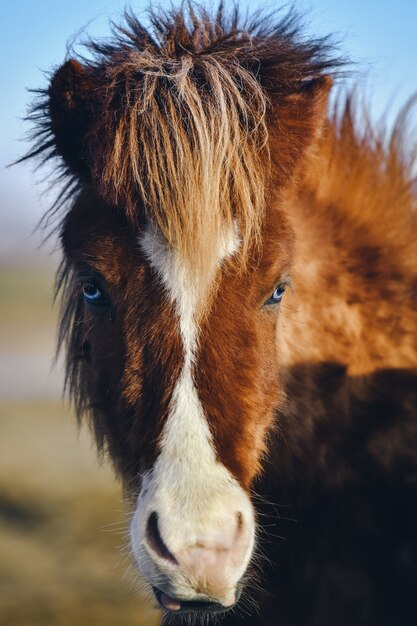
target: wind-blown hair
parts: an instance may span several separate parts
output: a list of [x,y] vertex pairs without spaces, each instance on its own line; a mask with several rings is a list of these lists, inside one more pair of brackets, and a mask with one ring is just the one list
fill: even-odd
[[[139,23],[129,17],[130,31],[123,31],[131,45],[102,53],[107,56],[106,85],[103,91],[103,131],[98,134],[97,149],[101,154],[94,161],[94,177],[99,180],[102,194],[111,196],[115,204],[123,204],[130,216],[135,216],[138,195],[170,244],[200,267],[211,258],[210,247],[216,245],[226,225],[231,227],[233,219],[238,220],[244,253],[254,238],[258,239],[264,207],[264,182],[267,136],[265,118],[267,98],[255,75],[242,65],[240,57],[252,45],[249,33],[239,32],[236,25],[229,34],[218,21],[213,24],[205,14],[200,22],[191,11],[192,27],[188,27],[184,15],[177,14],[172,23],[154,21],[157,40],[153,40],[147,32],[145,38]],[[229,38],[239,43],[228,49]],[[115,101],[118,113],[114,115]]]
[[105,42],[89,42],[88,47],[92,58],[68,61],[53,77],[49,90],[43,94],[33,110],[32,117],[37,123],[34,148],[28,156],[43,155],[45,159],[58,155],[65,158],[64,172],[89,180],[107,201],[122,208],[133,223],[138,223],[144,215],[153,219],[169,242],[197,266],[208,263],[211,248],[219,241],[219,233],[234,220],[238,223],[241,241],[241,259],[245,259],[250,245],[259,243],[265,198],[265,183],[268,172],[267,118],[277,100],[297,91],[310,80],[337,69],[340,63],[331,57],[332,47],[327,39],[303,40],[296,14],[291,12],[279,20],[276,15],[262,16],[258,13],[249,21],[241,18],[237,9],[227,18],[221,4],[213,18],[203,9],[187,3],[178,10],[150,12],[151,29],[146,29],[133,15],[127,14],[125,27],[114,27],[113,39]]

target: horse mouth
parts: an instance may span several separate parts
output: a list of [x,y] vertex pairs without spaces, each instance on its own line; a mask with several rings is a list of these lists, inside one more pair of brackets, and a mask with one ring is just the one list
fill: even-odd
[[153,591],[160,607],[166,611],[178,614],[191,613],[213,614],[218,613],[224,613],[235,607],[241,595],[241,589],[236,589],[236,601],[230,606],[225,606],[219,603],[207,600],[183,600],[169,596],[164,592],[156,587],[152,586]]

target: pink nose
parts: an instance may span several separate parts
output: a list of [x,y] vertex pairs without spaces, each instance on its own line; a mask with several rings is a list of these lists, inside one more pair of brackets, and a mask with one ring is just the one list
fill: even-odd
[[167,545],[160,532],[157,513],[153,512],[148,519],[146,534],[147,543],[152,553],[166,562],[176,566],[182,570],[186,571],[195,584],[195,592],[207,595],[219,601],[226,607],[235,604],[235,590],[228,587],[227,581],[233,571],[238,570],[247,552],[248,542],[244,519],[242,513],[237,512],[228,516],[223,525],[205,529],[192,544],[184,538],[173,550]]

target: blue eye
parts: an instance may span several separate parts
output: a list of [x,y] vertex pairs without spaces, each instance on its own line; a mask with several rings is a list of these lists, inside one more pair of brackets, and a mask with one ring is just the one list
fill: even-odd
[[285,285],[278,285],[273,293],[269,299],[265,301],[264,305],[271,305],[280,303],[283,297],[285,290]]
[[82,287],[82,290],[85,302],[92,305],[98,305],[105,304],[107,301],[103,294],[102,290],[98,286],[92,282],[85,282]]

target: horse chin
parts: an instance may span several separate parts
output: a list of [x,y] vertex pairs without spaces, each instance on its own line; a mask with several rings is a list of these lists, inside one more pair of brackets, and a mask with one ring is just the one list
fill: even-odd
[[234,600],[226,604],[222,604],[209,599],[183,600],[177,598],[173,598],[159,588],[152,586],[152,590],[159,605],[162,609],[171,613],[182,614],[187,614],[187,613],[208,615],[225,613],[236,606],[240,598],[242,590],[242,585],[237,584]]

